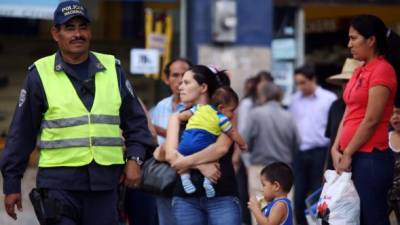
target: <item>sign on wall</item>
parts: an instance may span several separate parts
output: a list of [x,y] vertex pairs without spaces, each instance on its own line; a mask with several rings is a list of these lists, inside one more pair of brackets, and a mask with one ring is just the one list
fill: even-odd
[[290,104],[291,97],[293,93],[294,87],[293,75],[294,73],[294,66],[293,62],[285,61],[276,61],[273,63],[272,70],[272,74],[274,78],[274,82],[282,89],[284,95],[283,98],[282,102],[285,106]]
[[149,74],[158,73],[159,71],[159,51],[156,49],[143,49],[133,48],[132,50],[131,48],[130,61],[130,72],[133,74]]
[[295,59],[296,55],[296,42],[294,38],[283,38],[281,39],[275,39],[273,40],[271,45],[273,58],[277,60],[290,60]]
[[0,16],[7,17],[27,18],[38,19],[53,19],[53,13],[56,8],[58,4],[62,0],[0,0]]

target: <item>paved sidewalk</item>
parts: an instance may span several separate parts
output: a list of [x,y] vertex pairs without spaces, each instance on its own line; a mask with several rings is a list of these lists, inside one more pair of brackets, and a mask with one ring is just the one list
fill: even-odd
[[[18,218],[16,222],[6,214],[4,207],[4,196],[2,190],[0,195],[0,224],[3,225],[39,225],[35,215],[31,204],[28,196],[30,191],[35,185],[35,181],[37,169],[35,168],[28,168],[26,172],[22,181],[22,193],[23,197],[22,202],[23,208],[23,212],[17,212],[17,216]],[[1,190],[3,186],[3,181],[0,175],[0,184]]]

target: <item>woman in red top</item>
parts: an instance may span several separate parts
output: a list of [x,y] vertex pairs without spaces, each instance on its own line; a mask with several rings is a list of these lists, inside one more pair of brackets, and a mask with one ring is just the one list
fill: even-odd
[[365,62],[364,65],[355,70],[351,79],[347,85],[343,95],[346,106],[346,111],[333,146],[331,152],[335,169],[339,172],[348,171],[353,173],[353,180],[361,201],[361,225],[389,225],[386,197],[389,188],[392,181],[394,164],[392,152],[388,150],[388,125],[393,109],[393,105],[397,87],[396,74],[392,66],[386,59],[389,46],[386,37],[388,30],[384,24],[378,17],[370,15],[362,15],[354,18],[351,23],[349,30],[349,40],[348,45],[354,58]]

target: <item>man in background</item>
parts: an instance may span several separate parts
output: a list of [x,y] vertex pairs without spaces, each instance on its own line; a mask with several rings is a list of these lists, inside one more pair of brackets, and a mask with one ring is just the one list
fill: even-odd
[[305,207],[305,200],[307,195],[318,189],[322,185],[323,169],[326,155],[328,151],[329,139],[325,137],[325,133],[329,109],[332,103],[337,98],[336,95],[324,89],[318,85],[315,73],[311,66],[306,65],[295,70],[295,83],[297,87],[297,91],[293,96],[289,109],[296,123],[301,139],[300,151],[298,151],[294,159],[295,187],[295,212],[298,225],[303,225],[307,224],[304,213]]
[[[158,144],[160,145],[164,143],[166,135],[166,130],[168,123],[169,117],[175,112],[184,109],[184,105],[181,103],[179,93],[179,86],[181,82],[183,75],[193,64],[187,59],[183,58],[178,58],[169,62],[165,67],[164,72],[167,78],[165,82],[169,87],[172,93],[169,97],[167,97],[162,100],[151,110],[150,114],[158,135]],[[156,199],[157,209],[158,213],[159,225],[174,225],[176,224],[174,216],[172,212],[171,204],[171,200],[172,196],[165,195],[167,196],[157,196]]]

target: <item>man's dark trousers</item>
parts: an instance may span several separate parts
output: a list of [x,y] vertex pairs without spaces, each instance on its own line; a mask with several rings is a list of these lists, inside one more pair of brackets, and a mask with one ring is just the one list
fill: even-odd
[[305,208],[305,200],[308,195],[315,191],[322,186],[323,170],[324,165],[325,161],[325,157],[327,153],[327,147],[320,147],[302,151],[298,151],[294,159],[295,191],[295,212],[297,224],[302,225],[307,225],[306,220],[304,212]]
[[63,215],[60,222],[55,225],[118,225],[117,202],[117,190],[99,191],[69,191],[63,190],[49,189],[48,192],[49,197],[54,198],[61,202],[63,204],[67,206],[73,215]]

